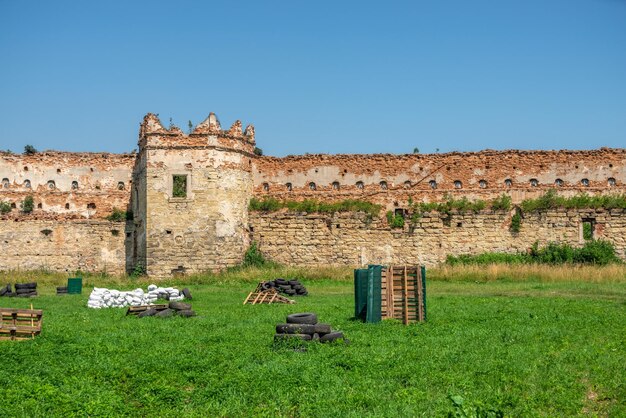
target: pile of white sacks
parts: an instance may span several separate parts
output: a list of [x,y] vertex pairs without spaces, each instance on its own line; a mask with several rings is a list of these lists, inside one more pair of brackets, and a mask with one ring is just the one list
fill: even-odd
[[185,298],[178,289],[171,287],[163,288],[152,284],[148,286],[148,293],[144,292],[144,290],[140,288],[130,291],[121,291],[113,289],[99,288],[95,287],[91,293],[87,305],[90,308],[97,308],[122,307],[146,305],[150,305],[156,302],[159,298],[171,301],[181,301]]

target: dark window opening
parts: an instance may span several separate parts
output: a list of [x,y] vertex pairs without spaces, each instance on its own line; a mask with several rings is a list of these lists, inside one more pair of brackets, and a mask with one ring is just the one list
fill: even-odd
[[537,187],[539,183],[538,184],[538,180],[533,178],[534,179],[530,179],[530,183],[531,187]]
[[96,209],[96,204],[92,202],[93,203],[89,203],[87,206],[87,209]]
[[28,171],[29,170],[27,166],[24,166],[23,170],[26,171]]
[[16,208],[16,204],[15,203],[11,203],[11,208],[14,209]]
[[340,183],[336,181],[332,183],[332,186],[333,190],[340,190]]
[[292,183],[286,183],[286,186],[285,184],[287,191],[292,191]]
[[454,180],[454,187],[457,189],[461,189],[462,187],[462,182],[460,180],[456,180],[455,182]]
[[70,209],[70,207],[69,203],[66,203],[65,205],[65,209]]
[[73,190],[77,190],[79,186],[77,181],[72,181],[71,187]]
[[117,189],[120,190],[124,190],[125,186],[124,182],[118,182]]
[[268,183],[263,183],[262,186],[264,191],[267,191],[265,192],[269,191],[270,187]]
[[3,178],[2,181],[2,187],[5,188],[9,188],[10,183],[8,178]]
[[459,228],[463,227],[462,226],[462,222],[459,222],[455,225]]
[[504,183],[506,187],[511,187],[512,185],[512,180],[510,179],[505,179]]
[[412,184],[410,180],[408,180],[404,182],[404,187],[407,189],[411,188]]
[[166,230],[166,232],[165,230],[166,234],[170,235],[171,233],[172,235],[172,230]]
[[46,236],[49,236],[53,231],[49,229],[43,229],[45,230],[41,230],[41,233]]
[[23,187],[30,188],[31,188],[31,184],[30,180],[26,179],[28,180],[25,180],[23,184],[25,186]]
[[57,170],[57,174],[60,174],[61,173],[61,169],[59,167]]
[[172,197],[177,198],[187,198],[187,175],[173,175]]
[[559,187],[562,187],[564,183],[562,179],[558,178],[555,181],[555,185]]
[[584,178],[581,180],[581,184],[586,187],[590,186],[589,185],[589,180],[586,178]]
[[316,184],[314,182],[310,182],[309,185],[309,189],[313,191],[316,190]]
[[487,187],[487,181],[485,180],[480,180],[479,183],[479,187],[484,189],[485,188]]
[[50,179],[47,183],[48,188],[52,190],[56,188],[55,182],[51,180]]
[[381,189],[383,190],[387,190],[388,188],[387,182],[385,181],[381,181],[379,184]]
[[612,186],[616,186],[616,179],[611,177],[612,178],[608,178],[608,185],[612,187]]
[[38,209],[42,209],[42,203],[38,203],[37,207]]
[[364,183],[362,181],[358,181],[356,184],[357,189],[362,190],[364,189]]
[[434,180],[430,180],[429,183],[430,188],[433,189],[437,189],[437,182]]
[[114,230],[116,229],[112,230],[111,231],[112,235],[115,236],[119,236],[119,230]]

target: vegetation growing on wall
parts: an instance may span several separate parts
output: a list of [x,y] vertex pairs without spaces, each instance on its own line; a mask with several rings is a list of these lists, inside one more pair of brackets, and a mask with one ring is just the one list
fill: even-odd
[[122,210],[117,208],[113,208],[112,213],[106,217],[107,220],[112,221],[118,222],[132,219],[133,215],[132,212]]
[[34,207],[34,199],[32,195],[28,195],[21,203],[21,208],[22,212],[26,213],[30,213],[33,211]]
[[10,212],[11,210],[11,204],[8,202],[0,202],[0,213],[2,214],[6,214]]
[[525,199],[520,205],[521,209],[526,212],[537,211],[560,208],[571,209],[583,209],[590,208],[597,209],[601,208],[606,209],[626,209],[626,195],[622,194],[605,195],[591,196],[585,193],[580,194],[572,197],[567,197],[559,196],[555,189],[550,189],[541,197],[534,199]]
[[521,222],[522,218],[520,214],[516,212],[512,217],[510,227],[510,231],[514,233],[519,233],[521,229]]
[[403,228],[405,223],[405,221],[404,217],[400,214],[395,214],[391,211],[388,211],[386,214],[387,221],[389,226],[392,228]]
[[465,255],[455,256],[449,255],[446,260],[446,263],[452,265],[462,265],[473,264],[477,265],[498,264],[529,264],[534,263],[558,265],[559,264],[590,264],[603,265],[622,262],[616,254],[615,247],[611,242],[602,240],[588,241],[582,248],[575,248],[568,244],[550,243],[541,249],[536,241],[528,253],[505,253],[489,252],[476,255]]
[[314,200],[307,199],[302,201],[282,201],[271,197],[262,199],[252,198],[249,205],[249,209],[253,211],[273,212],[283,209],[287,209],[294,212],[321,213],[350,212],[365,212],[373,216],[377,216],[381,210],[381,206],[370,202],[349,199],[333,203],[326,203]]

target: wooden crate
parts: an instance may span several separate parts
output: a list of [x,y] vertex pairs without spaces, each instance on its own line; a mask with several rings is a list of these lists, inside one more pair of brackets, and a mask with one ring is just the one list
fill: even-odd
[[393,318],[401,320],[405,324],[412,322],[421,322],[426,320],[425,305],[425,287],[422,278],[422,269],[418,266],[391,266],[383,268],[381,276],[381,309],[382,319],[388,319]]
[[43,310],[0,308],[0,340],[17,340],[32,339],[41,332]]
[[260,283],[254,291],[249,293],[243,304],[266,304],[279,303],[292,304],[296,302],[287,298],[283,296],[274,288],[266,290],[262,290]]

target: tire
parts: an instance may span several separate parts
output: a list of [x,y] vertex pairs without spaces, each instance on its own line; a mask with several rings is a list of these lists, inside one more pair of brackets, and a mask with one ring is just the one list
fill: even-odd
[[20,294],[16,294],[17,297],[27,298],[31,296],[30,295],[29,293],[22,293]]
[[269,286],[271,285],[267,282],[265,282],[261,284],[261,289],[265,291],[269,290],[272,286]]
[[320,334],[328,334],[332,332],[331,325],[329,324],[319,323],[315,325],[314,326],[314,332]]
[[168,306],[169,306],[169,308],[177,311],[190,310],[191,310],[192,307],[191,304],[189,304],[181,302],[170,302]]
[[324,343],[327,342],[331,342],[335,341],[339,339],[344,339],[344,337],[343,332],[337,331],[336,331],[324,335],[320,337],[320,342]]
[[301,285],[301,283],[297,280],[290,280],[289,279],[288,284],[293,286],[294,285]]
[[158,312],[153,316],[158,317],[164,318],[173,316],[175,311],[171,309],[167,308],[169,309],[165,309]]
[[187,288],[183,288],[181,292],[185,298],[186,299],[191,300],[193,299],[190,290]]
[[312,336],[307,334],[275,334],[274,337],[274,341],[282,341],[294,339],[297,340],[310,341],[312,338]]
[[141,312],[136,316],[140,318],[146,317],[153,316],[157,314],[157,310],[153,308],[150,308],[142,312]]
[[315,313],[296,313],[287,316],[287,323],[298,324],[309,324],[314,325],[318,323],[317,316]]
[[284,291],[285,290],[291,290],[291,286],[289,285],[279,285],[278,287],[279,289]]
[[32,292],[32,289],[24,288],[18,288],[17,290],[16,288],[16,293],[19,294],[26,294]]
[[7,288],[6,287],[2,287],[1,289],[0,287],[0,297],[5,295],[5,294],[9,292]]
[[305,324],[296,324],[291,323],[287,324],[280,324],[276,325],[276,334],[306,334],[311,335],[315,333],[315,325]]
[[29,282],[31,283],[26,283],[20,284],[16,283],[15,285],[15,289],[32,289],[36,288],[37,284],[34,282]]
[[56,288],[57,292],[67,292],[68,289],[67,286],[61,286],[63,287],[58,287]]
[[284,293],[290,296],[292,296],[296,294],[296,291],[292,289],[287,289],[289,290],[285,290]]
[[176,312],[178,316],[187,317],[191,317],[196,316],[196,312],[192,310],[181,310]]
[[267,282],[268,286],[270,286],[272,288],[276,287],[276,283],[273,281],[269,281]]
[[278,285],[287,285],[288,283],[288,281],[284,279],[280,278],[276,279],[275,280],[275,284]]
[[295,290],[299,290],[304,289],[304,286],[300,284],[296,284],[298,285],[294,285],[291,287]]

